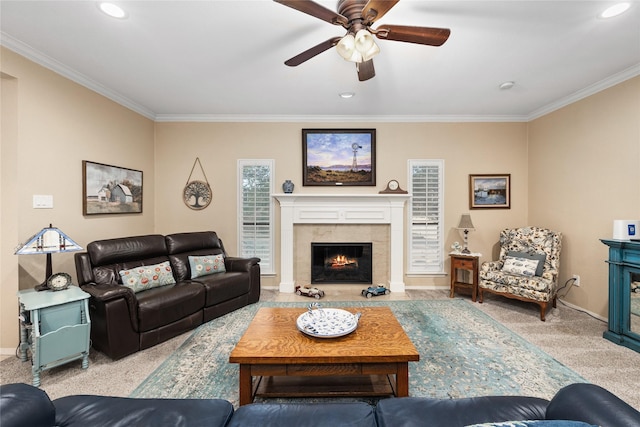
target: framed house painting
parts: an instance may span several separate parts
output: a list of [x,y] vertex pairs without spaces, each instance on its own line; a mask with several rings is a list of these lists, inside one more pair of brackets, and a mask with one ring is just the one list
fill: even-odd
[[510,209],[510,174],[486,174],[482,175],[469,175],[469,199],[470,209]]
[[302,129],[303,155],[303,186],[376,186],[375,158],[376,146],[376,129]]
[[83,215],[108,214],[121,214],[142,213],[143,203],[143,172],[136,170],[93,162],[84,160],[83,165]]

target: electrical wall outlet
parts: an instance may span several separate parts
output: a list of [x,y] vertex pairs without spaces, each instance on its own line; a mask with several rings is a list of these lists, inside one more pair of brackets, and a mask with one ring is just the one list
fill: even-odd
[[574,286],[579,287],[581,286],[580,277],[579,275],[575,274],[574,273],[572,277],[574,280]]

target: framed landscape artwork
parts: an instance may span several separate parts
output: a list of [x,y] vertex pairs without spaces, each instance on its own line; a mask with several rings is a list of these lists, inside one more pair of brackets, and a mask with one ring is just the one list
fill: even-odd
[[510,174],[486,174],[482,175],[469,175],[469,195],[470,209],[510,209]]
[[376,186],[375,164],[376,140],[376,129],[302,129],[303,147],[303,186]]
[[142,171],[87,161],[83,161],[83,215],[142,213],[143,201],[143,175]]

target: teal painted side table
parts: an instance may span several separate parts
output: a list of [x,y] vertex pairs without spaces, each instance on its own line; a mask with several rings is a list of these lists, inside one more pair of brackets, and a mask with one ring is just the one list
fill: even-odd
[[601,239],[603,243],[609,247],[609,293],[608,330],[602,335],[608,340],[640,352],[640,242],[620,240],[609,240]]
[[20,341],[19,352],[21,361],[28,361],[28,350],[31,352],[33,380],[33,386],[40,386],[40,373],[44,370],[52,368],[75,360],[82,359],[82,369],[88,368],[88,360],[90,340],[90,321],[88,309],[88,303],[89,295],[76,286],[72,286],[62,291],[44,291],[38,292],[33,289],[18,291],[18,297],[20,308]]

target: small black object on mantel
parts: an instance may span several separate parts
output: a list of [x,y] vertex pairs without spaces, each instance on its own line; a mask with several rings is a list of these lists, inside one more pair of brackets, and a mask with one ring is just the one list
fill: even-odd
[[379,194],[407,194],[409,193],[405,190],[401,189],[401,188],[398,181],[394,179],[393,179],[388,182],[386,187],[384,190],[380,191],[379,190]]

